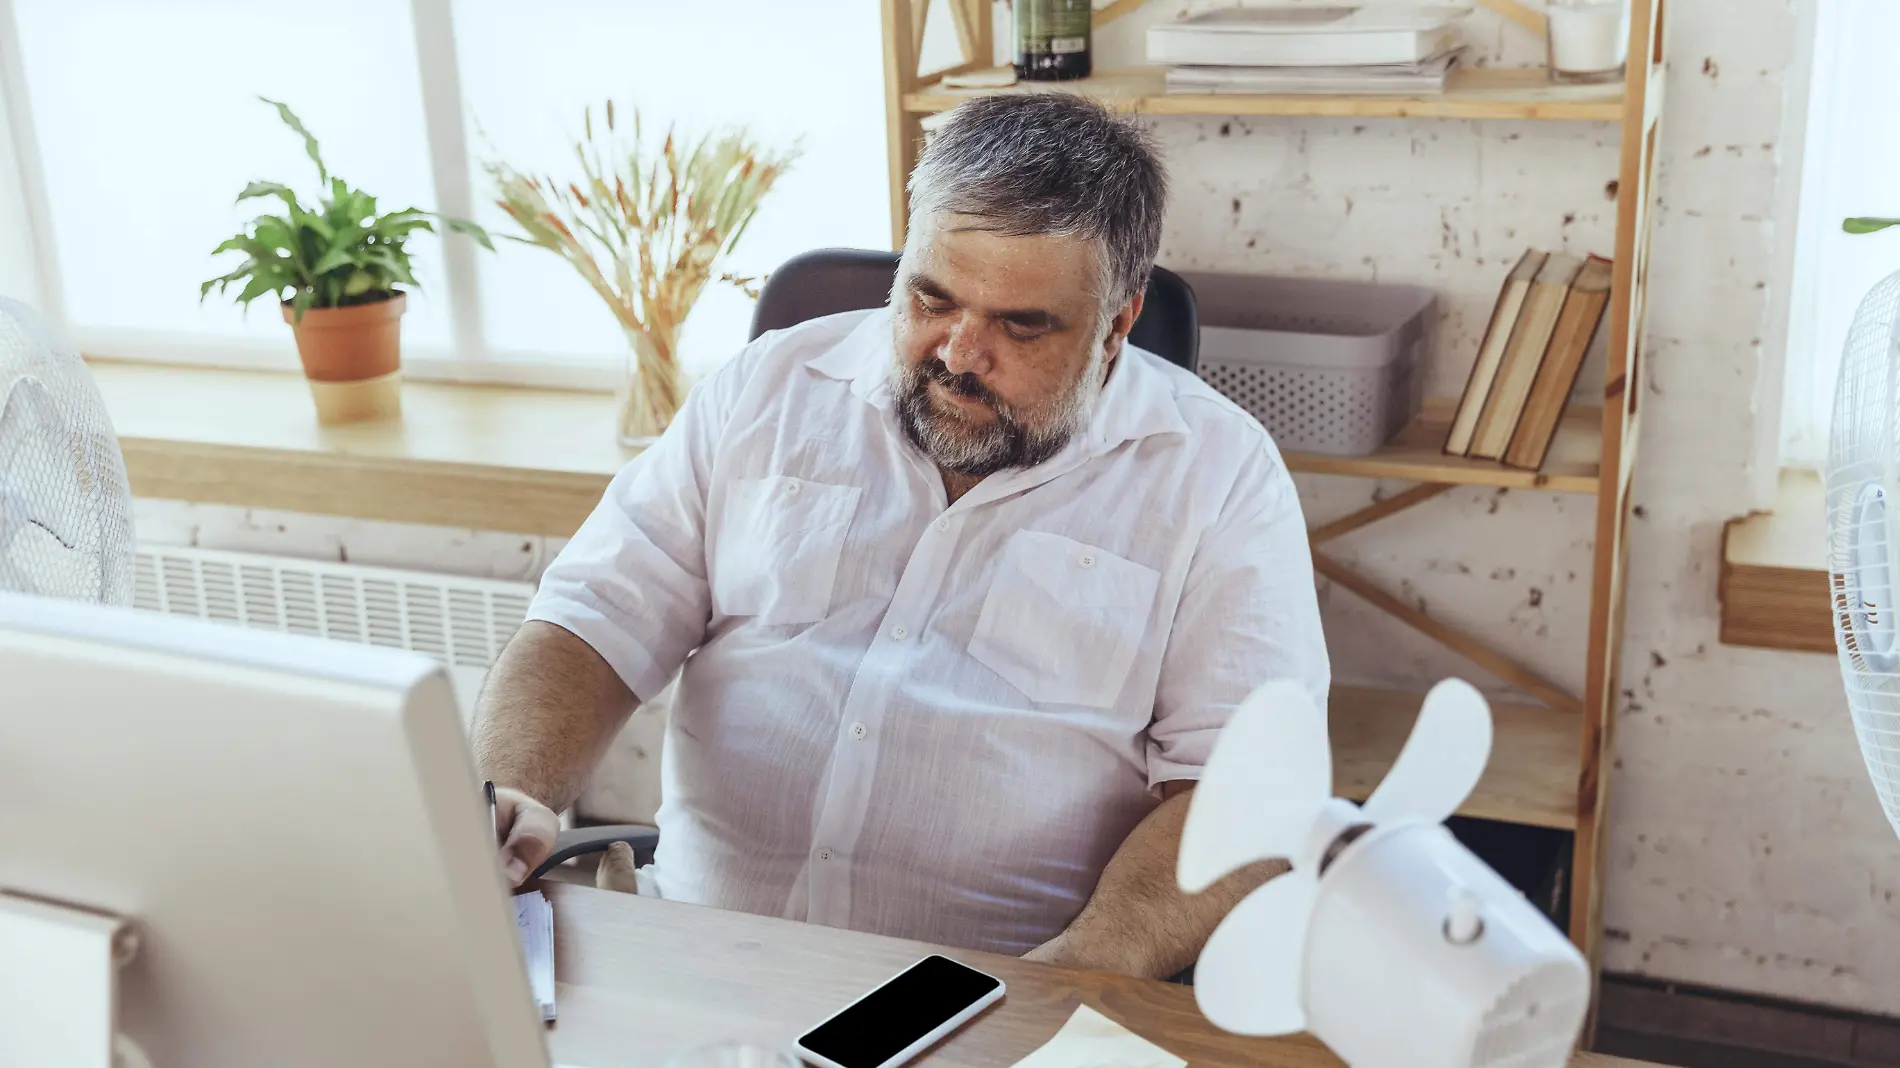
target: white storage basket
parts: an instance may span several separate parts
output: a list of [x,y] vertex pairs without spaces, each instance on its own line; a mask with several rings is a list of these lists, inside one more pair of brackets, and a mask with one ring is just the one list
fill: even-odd
[[1195,292],[1201,339],[1198,375],[1260,420],[1282,450],[1354,455],[1374,452],[1417,415],[1422,398],[1422,361],[1435,295],[1421,287],[1228,274],[1184,273]]

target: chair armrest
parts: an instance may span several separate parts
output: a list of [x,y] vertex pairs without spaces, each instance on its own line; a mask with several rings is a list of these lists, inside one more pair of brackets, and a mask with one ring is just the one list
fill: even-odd
[[638,864],[650,863],[659,838],[659,829],[641,825],[601,825],[569,829],[560,832],[555,850],[531,877],[538,878],[565,861],[585,854],[604,851],[614,842],[625,842],[631,846]]

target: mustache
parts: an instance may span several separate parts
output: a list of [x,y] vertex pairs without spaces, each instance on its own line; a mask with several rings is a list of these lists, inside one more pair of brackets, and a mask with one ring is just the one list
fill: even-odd
[[918,369],[925,378],[960,396],[985,403],[994,409],[1002,410],[1003,406],[995,394],[973,373],[952,373],[940,358],[929,356],[918,363]]

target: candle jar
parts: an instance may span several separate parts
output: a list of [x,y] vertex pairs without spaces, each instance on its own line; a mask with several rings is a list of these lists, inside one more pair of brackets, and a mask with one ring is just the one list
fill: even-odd
[[1593,84],[1620,80],[1623,74],[1628,42],[1628,9],[1626,0],[1548,0],[1546,11],[1549,73],[1552,81],[1561,84]]

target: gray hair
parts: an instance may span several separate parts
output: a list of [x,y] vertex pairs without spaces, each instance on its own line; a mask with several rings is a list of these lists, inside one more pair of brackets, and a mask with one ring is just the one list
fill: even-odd
[[912,222],[938,211],[984,219],[984,228],[1013,236],[1078,236],[1094,241],[1102,251],[1105,303],[1117,308],[1144,290],[1159,248],[1166,195],[1167,177],[1153,142],[1144,131],[1085,98],[1061,92],[982,96],[959,105],[922,155],[909,180]]

